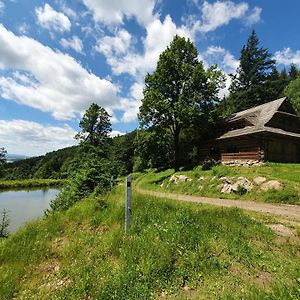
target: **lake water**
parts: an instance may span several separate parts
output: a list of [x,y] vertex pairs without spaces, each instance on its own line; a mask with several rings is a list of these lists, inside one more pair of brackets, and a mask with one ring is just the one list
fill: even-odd
[[13,232],[19,227],[23,224],[27,222],[43,216],[45,211],[49,206],[50,201],[55,198],[59,191],[58,189],[42,189],[37,190],[30,190],[10,191],[6,191],[0,192],[0,213],[2,218],[2,213],[4,209],[8,212],[8,214],[10,221],[9,232]]

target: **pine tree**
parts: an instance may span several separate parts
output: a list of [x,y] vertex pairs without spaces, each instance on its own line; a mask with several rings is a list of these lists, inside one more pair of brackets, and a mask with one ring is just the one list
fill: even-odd
[[246,45],[244,45],[241,51],[240,62],[236,75],[234,75],[230,89],[230,97],[235,111],[246,109],[266,102],[272,100],[273,100],[268,91],[270,87],[269,86],[271,74],[276,75],[274,74],[275,66],[275,62],[272,58],[267,48],[259,47],[259,40],[254,30],[249,37]]

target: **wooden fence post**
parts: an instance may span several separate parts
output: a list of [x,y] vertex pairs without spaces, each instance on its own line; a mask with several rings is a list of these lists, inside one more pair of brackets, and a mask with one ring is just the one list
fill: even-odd
[[132,180],[131,175],[129,175],[126,177],[125,188],[125,233],[127,233],[129,229],[131,218],[131,214],[132,196],[132,186],[131,188]]

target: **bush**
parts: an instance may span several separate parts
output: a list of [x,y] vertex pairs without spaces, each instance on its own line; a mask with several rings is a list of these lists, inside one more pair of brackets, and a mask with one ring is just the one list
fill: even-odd
[[111,184],[112,168],[110,163],[107,159],[103,158],[99,158],[98,155],[92,152],[79,162],[81,165],[77,171],[73,171],[64,188],[55,199],[50,202],[50,207],[53,211],[60,210],[65,210],[81,199],[87,197],[92,193],[97,194],[103,193],[109,189]]
[[202,170],[204,171],[213,169],[211,168],[216,165],[216,161],[214,159],[208,158],[207,159],[206,158],[202,164]]

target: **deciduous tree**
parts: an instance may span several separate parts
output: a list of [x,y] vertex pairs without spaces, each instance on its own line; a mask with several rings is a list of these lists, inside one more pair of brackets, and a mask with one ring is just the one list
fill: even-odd
[[214,65],[205,71],[203,63],[198,60],[198,55],[197,50],[191,41],[179,36],[175,36],[169,47],[165,51],[161,53],[156,69],[153,74],[147,74],[145,80],[145,88],[143,92],[144,96],[139,114],[139,118],[141,125],[147,127],[156,126],[170,131],[173,140],[174,160],[174,166],[177,171],[179,167],[179,142],[180,133],[183,128],[188,128],[193,120],[199,118],[200,114],[203,118],[207,118],[209,109],[218,101],[218,92],[222,84],[224,79],[221,72]]

